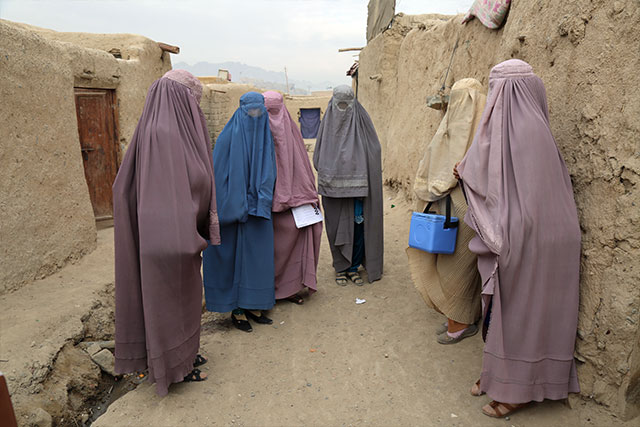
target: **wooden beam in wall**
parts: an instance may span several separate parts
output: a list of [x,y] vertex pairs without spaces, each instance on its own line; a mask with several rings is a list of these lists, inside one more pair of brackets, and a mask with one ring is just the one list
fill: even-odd
[[177,46],[175,46],[167,44],[160,42],[158,42],[158,46],[164,51],[175,54],[179,54],[180,52],[180,48]]

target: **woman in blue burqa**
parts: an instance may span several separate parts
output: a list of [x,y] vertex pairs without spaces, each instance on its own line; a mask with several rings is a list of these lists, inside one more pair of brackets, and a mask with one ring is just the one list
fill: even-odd
[[249,91],[240,98],[240,105],[217,139],[213,152],[213,159],[221,239],[221,246],[209,246],[204,253],[203,267],[206,307],[209,311],[224,313],[230,311],[233,324],[240,330],[251,332],[252,328],[248,319],[265,324],[273,323],[260,310],[270,310],[275,302],[274,277],[274,244],[271,211],[276,172],[276,167],[273,141],[263,95]]
[[347,285],[347,278],[357,285],[362,285],[363,281],[358,272],[360,265],[364,266],[369,283],[381,279],[383,267],[383,221],[381,155],[381,147],[372,122],[367,112],[354,96],[354,93],[350,86],[342,85],[334,88],[333,94],[321,123],[313,158],[318,177],[318,191],[321,195],[325,216],[325,227],[333,259],[333,265],[336,272],[336,283],[341,286]]

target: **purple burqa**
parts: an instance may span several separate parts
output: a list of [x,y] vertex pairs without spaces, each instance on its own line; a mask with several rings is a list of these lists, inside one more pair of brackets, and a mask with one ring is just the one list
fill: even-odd
[[306,286],[313,293],[317,288],[316,274],[319,255],[322,230],[322,222],[298,229],[294,220],[291,208],[309,204],[319,205],[319,199],[315,184],[315,179],[301,133],[284,104],[282,94],[272,91],[268,91],[263,94],[268,112],[271,131],[273,135],[277,174],[272,207],[274,234],[275,298],[282,299],[295,295]]
[[566,398],[569,392],[580,392],[573,355],[577,328],[579,288],[580,244],[581,237],[571,181],[550,129],[545,89],[542,80],[534,74],[529,64],[515,59],[500,63],[491,70],[487,103],[472,145],[458,168],[466,190],[469,206],[465,220],[478,234],[468,245],[478,256],[478,266],[483,281],[482,292],[484,313],[490,312],[489,326],[486,334],[480,388],[496,401],[507,403],[519,403]]
[[149,381],[155,382],[158,395],[167,395],[169,384],[181,381],[192,370],[199,345],[202,304],[201,251],[207,247],[207,238],[216,244],[220,242],[211,151],[205,119],[198,104],[202,89],[198,80],[185,70],[171,70],[153,84],[148,93],[144,109],[113,186],[115,239],[116,335],[116,373],[124,373],[148,370]]

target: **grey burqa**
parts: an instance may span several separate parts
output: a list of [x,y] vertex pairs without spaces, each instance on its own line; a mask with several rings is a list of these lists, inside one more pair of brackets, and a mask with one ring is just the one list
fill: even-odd
[[368,114],[355,97],[352,88],[344,84],[335,88],[320,127],[313,158],[314,166],[318,173],[318,191],[322,196],[322,202],[324,210],[326,231],[330,246],[335,270],[340,272],[350,268],[354,238],[354,198],[362,198],[364,219],[365,249],[363,264],[367,272],[369,283],[380,279],[383,271],[383,225],[381,147],[372,122]]

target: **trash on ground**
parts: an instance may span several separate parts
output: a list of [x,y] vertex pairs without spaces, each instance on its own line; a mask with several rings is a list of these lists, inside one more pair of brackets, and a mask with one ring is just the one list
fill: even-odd
[[364,304],[366,301],[366,299],[364,299],[356,298],[356,299],[355,303],[358,304]]

